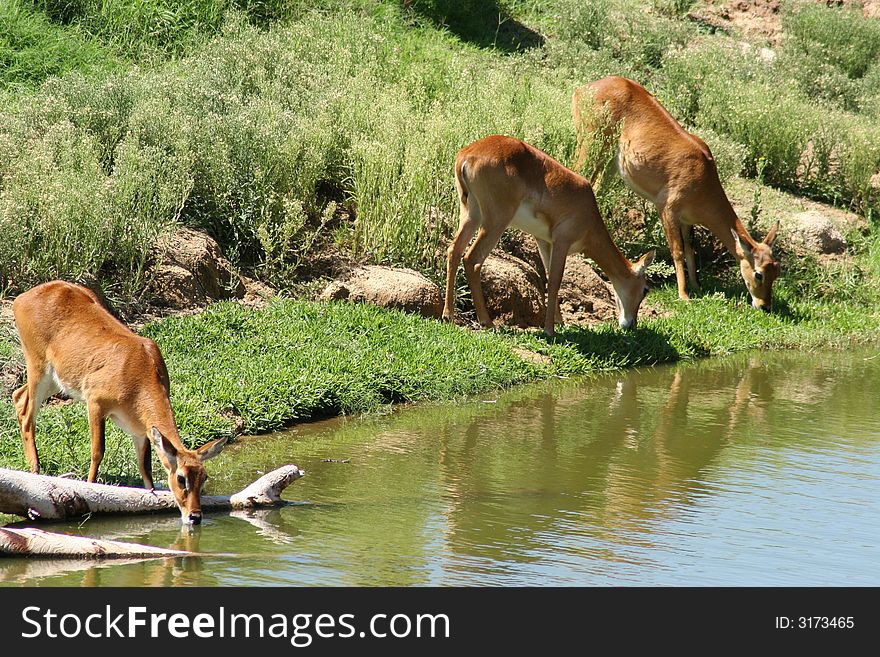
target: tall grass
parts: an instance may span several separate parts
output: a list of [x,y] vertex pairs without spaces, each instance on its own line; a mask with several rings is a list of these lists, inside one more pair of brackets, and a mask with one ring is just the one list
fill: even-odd
[[[767,183],[851,207],[869,216],[880,204],[872,178],[880,169],[880,120],[866,99],[880,96],[880,65],[869,65],[851,90],[823,99],[803,88],[793,45],[769,62],[756,50],[723,37],[705,35],[676,13],[688,3],[630,3],[614,0],[498,4],[515,19],[528,17],[544,37],[543,45],[504,50],[478,39],[468,39],[423,20],[428,3],[409,11],[391,0],[349,0],[338,7],[320,0],[314,12],[301,2],[76,0],[36,3],[63,29],[88,30],[130,54],[141,48],[164,54],[150,66],[96,76],[71,74],[0,102],[0,229],[16,238],[0,242],[0,273],[4,287],[20,289],[54,276],[114,280],[132,293],[139,287],[151,239],[179,222],[202,228],[218,238],[235,261],[256,265],[273,283],[283,284],[328,223],[328,208],[344,207],[351,221],[334,226],[334,237],[359,256],[439,274],[441,245],[451,234],[458,214],[451,172],[456,150],[486,134],[503,133],[524,138],[566,164],[573,164],[575,137],[568,108],[573,87],[612,73],[633,76],[657,94],[672,113],[707,140],[725,177],[741,172],[754,176],[761,161]],[[620,186],[601,199],[608,223],[623,225],[638,199]],[[655,221],[637,246],[666,244]]]
[[74,26],[111,46],[121,54],[138,58],[174,55],[187,51],[220,31],[227,12],[233,9],[241,11],[253,22],[265,25],[272,21],[299,15],[315,4],[299,0],[32,0],[33,6],[57,23]]
[[[266,236],[286,232],[285,223],[299,219],[288,211],[297,205],[317,221],[329,202],[353,201],[358,214],[349,236],[358,251],[378,259],[430,268],[436,265],[434,244],[451,229],[447,220],[456,209],[450,167],[457,149],[490,131],[519,135],[567,161],[575,149],[567,106],[570,83],[535,76],[525,84],[520,75],[533,61],[497,62],[487,53],[452,54],[436,34],[415,38],[356,16],[332,17],[315,14],[295,26],[261,31],[239,20],[227,24],[225,36],[205,46],[198,55],[156,69],[112,76],[99,86],[80,76],[52,81],[26,101],[9,109],[0,127],[0,143],[9,157],[0,161],[4,192],[0,202],[0,226],[22,233],[22,242],[0,245],[0,267],[7,282],[20,289],[54,274],[77,277],[107,269],[139,272],[150,237],[179,221],[198,226],[220,238],[239,259],[264,263]],[[115,224],[143,227],[128,233],[130,250],[120,252]],[[69,227],[75,216],[81,226],[73,234]]]
[[91,39],[80,30],[55,25],[43,14],[35,10],[24,0],[4,0],[0,5],[0,88],[15,86],[28,86],[41,82],[50,76],[76,70],[97,72],[110,70],[119,64],[109,49]]

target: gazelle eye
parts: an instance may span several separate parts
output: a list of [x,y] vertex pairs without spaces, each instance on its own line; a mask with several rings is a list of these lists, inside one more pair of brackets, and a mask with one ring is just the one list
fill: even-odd
[[763,281],[763,273],[759,271],[756,271],[754,275],[756,281],[761,282]]
[[180,486],[185,489],[186,488],[186,484],[187,482],[185,476],[178,474],[177,477],[177,481]]

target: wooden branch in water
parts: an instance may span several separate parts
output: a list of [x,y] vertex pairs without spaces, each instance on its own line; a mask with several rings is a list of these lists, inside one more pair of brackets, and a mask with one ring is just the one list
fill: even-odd
[[[90,483],[78,480],[47,476],[0,468],[0,513],[14,514],[36,520],[58,520],[90,514],[121,513],[149,513],[178,511],[172,493],[164,490],[149,491],[145,489]],[[201,501],[202,510],[258,508],[288,504],[280,496],[283,490],[305,474],[295,465],[286,465],[263,476],[241,491],[231,496],[202,496]]]
[[141,558],[191,556],[197,554],[187,551],[175,550],[112,540],[106,540],[48,532],[35,528],[0,528],[0,555],[9,556],[67,557],[90,558]]

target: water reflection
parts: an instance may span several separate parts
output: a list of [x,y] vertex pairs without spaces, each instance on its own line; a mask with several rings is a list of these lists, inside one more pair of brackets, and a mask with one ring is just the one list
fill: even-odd
[[299,427],[285,434],[248,439],[219,457],[212,481],[216,493],[238,489],[262,472],[293,461],[309,473],[287,493],[310,504],[257,513],[209,516],[199,532],[183,535],[175,518],[90,520],[85,527],[95,535],[188,549],[217,556],[110,565],[61,575],[31,568],[27,560],[0,561],[0,579],[58,584],[366,584],[647,584],[878,583],[876,549],[880,512],[880,419],[873,396],[880,378],[880,360],[863,353],[750,355],[537,386],[460,405],[428,406],[368,420],[341,420]]

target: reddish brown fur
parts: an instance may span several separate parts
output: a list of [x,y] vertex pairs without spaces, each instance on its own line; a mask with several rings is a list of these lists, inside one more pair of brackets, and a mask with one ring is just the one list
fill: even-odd
[[[33,472],[39,472],[40,466],[35,441],[35,420],[40,407],[47,397],[61,389],[85,400],[88,410],[92,447],[89,481],[95,481],[104,452],[105,420],[110,416],[134,439],[144,486],[153,489],[149,442],[155,442],[162,463],[169,475],[169,485],[185,518],[198,523],[201,517],[200,492],[207,475],[202,461],[217,454],[226,440],[216,441],[195,451],[186,449],[180,439],[169,397],[169,376],[159,348],[152,340],[137,335],[108,312],[94,293],[86,288],[62,281],[54,281],[40,285],[17,297],[13,304],[13,311],[27,367],[27,382],[13,394],[26,456]],[[178,480],[179,476],[186,480],[183,486]]]
[[[524,141],[494,134],[470,144],[458,153],[455,165],[455,182],[460,198],[461,219],[458,232],[448,249],[446,298],[444,318],[451,321],[454,317],[455,275],[459,262],[463,258],[477,316],[483,326],[492,326],[480,283],[480,271],[482,264],[507,227],[511,224],[536,236],[548,278],[548,298],[545,331],[551,336],[559,317],[558,294],[567,255],[572,252],[582,252],[593,259],[611,279],[618,297],[622,326],[632,326],[645,291],[644,271],[654,254],[648,254],[635,264],[629,262],[613,242],[601,218],[590,182]],[[476,238],[469,249],[468,244],[476,232]],[[517,216],[523,223],[517,225]]]
[[[722,187],[712,154],[703,140],[685,130],[650,93],[637,83],[626,78],[611,76],[583,86],[573,93],[572,110],[580,140],[595,129],[594,120],[603,110],[608,112],[611,126],[621,126],[617,157],[618,170],[629,187],[655,204],[660,214],[675,266],[679,297],[688,299],[685,281],[685,259],[688,278],[694,289],[699,289],[692,243],[692,225],[705,225],[739,261],[742,275],[756,307],[769,310],[772,303],[772,285],[779,273],[779,265],[771,253],[778,225],[770,231],[762,243],[754,240],[734,211]],[[577,167],[582,168],[586,156],[587,144],[581,143]],[[597,169],[591,179],[596,180],[600,173]]]

